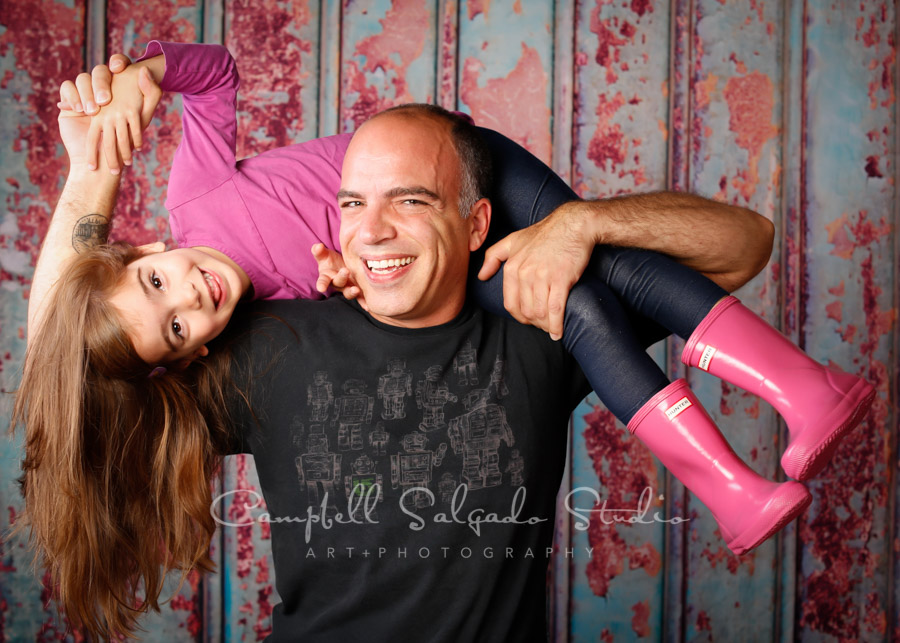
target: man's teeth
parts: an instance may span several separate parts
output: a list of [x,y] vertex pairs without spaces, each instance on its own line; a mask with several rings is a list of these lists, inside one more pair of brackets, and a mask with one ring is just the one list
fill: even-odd
[[378,260],[367,260],[366,262],[369,269],[375,272],[391,272],[396,270],[403,266],[410,264],[414,259],[414,257],[406,257],[404,258]]

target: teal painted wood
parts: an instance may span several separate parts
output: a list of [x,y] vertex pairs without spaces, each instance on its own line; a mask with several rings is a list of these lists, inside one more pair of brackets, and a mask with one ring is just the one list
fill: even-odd
[[[0,163],[5,210],[0,216],[0,388],[15,388],[23,354],[27,288],[39,244],[67,165],[56,139],[55,94],[59,81],[112,52],[140,53],[149,37],[225,42],[237,55],[244,78],[241,133],[243,153],[354,127],[361,117],[408,96],[487,115],[499,108],[527,145],[572,177],[586,197],[672,186],[747,205],[773,219],[778,231],[772,263],[740,293],[750,306],[803,344],[814,357],[865,374],[880,386],[873,416],[839,451],[835,463],[810,485],[817,501],[795,529],[738,564],[725,550],[707,511],[603,410],[586,403],[573,417],[571,489],[590,486],[610,506],[632,507],[647,484],[666,497],[652,508],[692,520],[686,527],[604,525],[595,519],[585,532],[575,528],[576,518],[561,511],[559,552],[554,557],[555,640],[711,639],[748,640],[750,629],[767,640],[884,640],[900,636],[895,591],[896,483],[891,485],[896,460],[898,244],[896,2],[838,2],[724,3],[710,0],[604,3],[418,0],[271,3],[261,12],[258,5],[208,0],[202,4],[99,2],[11,1],[0,15]],[[163,612],[145,621],[146,641],[258,640],[267,632],[274,595],[267,529],[256,521],[261,511],[248,495],[223,499],[221,515],[251,525],[222,528],[213,548],[221,573],[187,584]],[[142,243],[168,235],[163,200],[168,164],[179,136],[178,101],[164,103],[122,194],[115,236]],[[784,439],[773,411],[709,378],[691,379],[740,454],[764,475],[775,476]],[[0,545],[0,639],[59,639],[65,624],[47,607],[19,540]],[[21,451],[18,440],[0,438],[0,528],[5,529],[21,507],[15,483]],[[220,491],[259,488],[251,458],[230,458]],[[680,341],[654,352],[674,376],[680,374]],[[542,96],[522,118],[510,100],[529,85]],[[38,36],[26,29],[37,17],[50,26]]]
[[434,0],[365,0],[351,3],[346,7],[342,17],[342,42],[340,115],[341,131],[352,132],[369,116],[394,105],[409,102],[433,102],[436,96],[437,4]]
[[[773,220],[780,209],[781,56],[782,11],[778,6],[700,1],[692,7],[691,117],[688,122],[691,160],[689,183],[692,192],[750,208]],[[685,562],[688,581],[684,597],[684,637],[689,640],[710,635],[734,641],[740,638],[750,622],[759,641],[775,637],[778,576],[778,540],[773,538],[748,555],[739,558],[729,551],[712,515],[693,495],[689,497],[689,508],[696,517],[691,523]],[[753,469],[769,480],[780,477],[777,414],[757,397],[695,369],[687,369],[690,384],[739,456]],[[779,318],[778,292],[772,271],[779,258],[776,252],[769,267],[737,293],[750,309],[775,324]]]
[[[68,74],[77,72],[84,64],[85,3],[46,1],[27,3],[4,3],[0,16],[0,132],[0,196],[4,205],[0,214],[0,390],[4,399],[0,409],[0,423],[7,428],[11,404],[9,393],[18,386],[23,359],[29,281],[49,215],[60,192],[66,163],[55,137],[56,124],[53,112],[58,95],[46,68],[51,67]],[[63,628],[52,605],[47,605],[43,576],[30,573],[31,556],[22,537],[0,540],[0,640],[32,638],[40,631],[49,639],[59,635]],[[22,503],[18,485],[22,439],[21,433],[10,439],[5,430],[0,440],[0,534],[6,536],[12,523],[21,515]],[[47,25],[38,31],[35,24]]]
[[602,2],[580,4],[576,17],[575,40],[575,70],[573,187],[585,198],[606,197],[628,192],[660,190],[666,186],[669,55],[670,29],[669,14],[665,5],[651,2],[634,2],[626,8]]
[[[773,284],[778,291],[780,312],[779,329],[796,344],[798,337],[796,315],[798,262],[799,258],[797,239],[799,214],[803,209],[804,184],[802,166],[804,148],[805,48],[804,3],[789,3],[785,6],[783,28],[784,48],[782,81],[783,129],[781,137],[783,170],[781,182],[782,188],[781,206],[776,225],[776,242],[774,252],[779,256],[770,262],[773,273]],[[784,531],[780,540],[781,576],[777,591],[778,606],[776,634],[779,640],[785,642],[794,640],[797,616],[796,599],[799,577],[796,563],[799,545],[796,522]],[[786,444],[786,430],[782,424],[779,436],[779,444]]]
[[[596,401],[574,413],[572,488],[594,489],[599,493],[597,506],[636,511],[646,491],[649,524],[614,524],[633,515],[624,511],[592,515],[588,531],[572,530],[576,553],[592,547],[591,557],[576,558],[573,564],[570,633],[572,641],[592,641],[603,635],[608,640],[661,639],[665,628],[666,578],[662,567],[667,548],[667,526],[651,519],[656,511],[664,517],[667,493],[664,470],[646,448],[602,407],[592,408]],[[577,192],[587,197],[609,196],[621,193],[665,188],[666,181],[668,98],[670,16],[666,7],[651,3],[636,3],[624,8],[603,3],[579,3],[574,18],[574,74],[572,176]],[[582,504],[587,502],[586,492],[582,492]],[[676,512],[667,516],[687,517]]]
[[896,456],[890,433],[896,430],[896,401],[886,397],[892,393],[888,373],[897,366],[891,334],[896,332],[896,274],[885,268],[895,265],[892,214],[897,197],[895,175],[897,126],[895,73],[896,43],[890,41],[897,25],[896,3],[810,3],[807,8],[806,131],[804,169],[807,194],[805,249],[801,273],[800,333],[807,350],[818,359],[833,361],[849,371],[862,373],[877,385],[880,394],[866,422],[838,450],[831,466],[810,485],[816,499],[800,531],[803,543],[798,631],[803,641],[831,637],[846,639],[877,640],[888,636],[888,578],[891,556],[889,471],[896,471]]
[[491,2],[468,1],[460,3],[459,38],[459,104],[481,125],[501,132],[521,144],[546,163],[551,161],[551,131],[553,40],[552,23],[553,7],[551,2],[527,3],[511,0],[495,0]]

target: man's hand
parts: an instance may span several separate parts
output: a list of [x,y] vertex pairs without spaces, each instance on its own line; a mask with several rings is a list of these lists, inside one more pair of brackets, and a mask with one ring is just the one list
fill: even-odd
[[90,74],[82,73],[73,81],[65,81],[61,87],[60,101],[57,105],[59,109],[85,113],[92,115],[99,111],[100,107],[109,103],[112,97],[111,88],[112,74],[119,73],[132,63],[129,58],[123,54],[114,54],[109,61],[109,65],[96,65]]
[[477,276],[485,281],[498,271],[502,262],[506,262],[503,278],[504,306],[517,321],[533,325],[548,332],[553,340],[557,340],[562,336],[565,308],[569,292],[585,270],[596,242],[588,232],[587,219],[579,210],[580,202],[570,202],[559,207],[546,218],[533,225],[509,235],[488,249],[483,266]]
[[58,118],[58,124],[61,138],[69,158],[70,166],[87,166],[87,158],[85,154],[87,137],[90,126],[91,117],[84,113],[66,109],[61,109]]
[[352,279],[350,272],[345,266],[341,254],[326,247],[320,243],[312,245],[311,251],[318,264],[319,275],[315,289],[324,294],[330,287],[341,292],[346,299],[357,299],[361,306],[367,310],[361,289]]

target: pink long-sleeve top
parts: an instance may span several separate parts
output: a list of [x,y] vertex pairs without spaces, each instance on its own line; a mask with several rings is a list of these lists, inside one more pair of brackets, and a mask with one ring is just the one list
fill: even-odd
[[315,288],[318,270],[309,248],[318,241],[337,250],[340,216],[335,197],[340,186],[340,169],[351,135],[339,135],[274,149],[244,160],[236,160],[236,97],[239,81],[235,62],[225,46],[151,42],[142,58],[165,55],[165,74],[159,86],[165,91],[183,94],[183,136],[174,156],[166,201],[173,238],[179,246],[207,246],[225,253],[246,271],[254,287],[254,299],[322,298]]

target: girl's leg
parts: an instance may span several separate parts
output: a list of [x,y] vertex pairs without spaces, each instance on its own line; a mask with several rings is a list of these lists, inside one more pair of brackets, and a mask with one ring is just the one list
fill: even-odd
[[[577,284],[570,294],[566,310],[564,344],[582,367],[595,392],[613,413],[659,457],[663,464],[711,510],[729,547],[738,555],[753,549],[794,519],[812,500],[804,486],[797,482],[775,483],[764,479],[747,466],[734,452],[682,379],[671,384],[630,331],[628,319],[618,300],[604,283],[595,279]],[[499,280],[488,284],[477,284],[482,299],[493,312],[506,314],[502,307],[502,287]]]
[[[658,253],[626,248],[601,247],[597,249],[582,281],[601,280],[620,298],[628,313],[631,329],[645,346],[667,335],[663,327],[691,340],[686,348],[701,346],[695,351],[686,350],[682,360],[689,365],[698,365],[733,383],[755,392],[772,404],[787,419],[791,441],[781,462],[789,476],[807,480],[827,464],[840,438],[862,420],[874,397],[874,389],[864,380],[828,369],[811,360],[762,320],[740,306],[723,317],[714,305],[728,294],[706,278]],[[553,171],[513,142],[494,132],[483,130],[493,155],[495,171],[494,214],[491,243],[508,233],[543,218],[559,205],[577,197]],[[567,308],[565,338],[569,347],[574,341],[589,343],[590,332],[580,332],[576,338],[566,338],[569,326],[579,326],[569,318],[589,309],[579,305],[571,314]],[[702,350],[708,343],[722,351],[718,360],[703,359]],[[760,359],[767,355],[776,356],[787,351],[786,345],[794,349],[789,353],[797,358],[788,365],[780,359]],[[801,372],[807,375],[798,393],[784,395]],[[495,286],[491,297],[502,299],[502,288]],[[741,351],[752,336],[754,351]],[[759,376],[749,379],[743,376],[751,370]],[[591,328],[592,320],[583,320],[583,328]],[[707,343],[698,341],[699,334],[706,333]],[[733,320],[731,327],[719,318]]]

